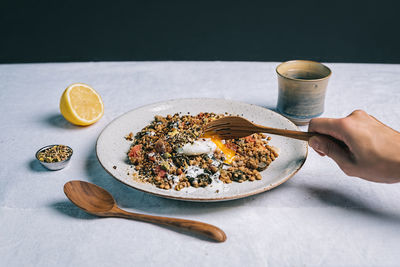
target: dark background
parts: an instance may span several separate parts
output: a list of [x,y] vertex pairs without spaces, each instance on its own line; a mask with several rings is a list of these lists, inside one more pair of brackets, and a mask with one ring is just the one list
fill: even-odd
[[400,16],[399,5],[394,1],[192,1],[98,1],[94,2],[76,1],[18,1],[0,0],[0,63],[42,62],[159,60],[217,60],[240,61],[284,61],[290,59],[309,59],[328,62],[349,62],[400,63]]

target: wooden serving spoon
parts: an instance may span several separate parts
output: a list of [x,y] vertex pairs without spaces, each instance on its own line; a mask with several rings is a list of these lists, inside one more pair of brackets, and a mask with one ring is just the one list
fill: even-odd
[[219,228],[215,226],[197,221],[148,215],[128,212],[121,209],[117,206],[116,202],[110,193],[104,189],[91,183],[76,180],[67,182],[64,186],[64,192],[69,199],[78,207],[91,214],[102,217],[117,217],[136,220],[180,228],[202,235],[219,242],[223,242],[227,239],[225,233]]
[[255,124],[241,117],[235,116],[228,116],[212,121],[206,125],[205,130],[205,134],[216,134],[223,139],[235,139],[248,136],[254,133],[266,133],[284,136],[305,141],[309,141],[312,136],[321,136],[322,134],[311,132],[294,131],[294,130],[279,129],[267,127]]

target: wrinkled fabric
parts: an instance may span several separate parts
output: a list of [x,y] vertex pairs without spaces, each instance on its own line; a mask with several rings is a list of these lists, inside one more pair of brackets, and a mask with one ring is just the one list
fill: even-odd
[[[100,132],[111,120],[130,110],[143,105],[174,98],[210,97],[237,100],[275,109],[277,98],[276,63],[242,62],[101,62],[96,63],[28,64],[0,65],[0,256],[0,266],[394,266],[400,263],[399,243],[400,237],[400,185],[377,184],[346,176],[329,158],[321,157],[310,148],[306,164],[292,179],[273,190],[243,199],[216,203],[195,203],[164,199],[132,189],[115,180],[102,169],[95,155],[95,142]],[[358,64],[332,64],[326,64],[334,71],[328,86],[324,116],[333,117],[345,116],[355,109],[361,108],[395,129],[400,130],[400,65]],[[216,243],[174,230],[146,223],[114,218],[97,218],[87,214],[68,201],[63,192],[63,183],[76,179],[88,181],[101,186],[111,192],[121,207],[136,212],[198,220],[216,225],[225,231],[228,238],[225,243]],[[68,123],[60,114],[58,106],[62,92],[70,83],[86,82],[102,96],[105,107],[104,117],[97,123],[88,127],[77,127]],[[48,144],[64,144],[74,148],[74,154],[68,167],[60,171],[46,171],[35,159],[35,151]]]

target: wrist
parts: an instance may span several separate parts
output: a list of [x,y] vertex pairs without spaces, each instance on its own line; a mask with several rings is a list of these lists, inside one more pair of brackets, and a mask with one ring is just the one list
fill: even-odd
[[395,176],[400,183],[400,150],[399,152],[399,156],[396,162],[395,163],[393,176],[394,178]]
[[400,135],[398,135],[399,138],[395,138],[394,141],[394,145],[395,149],[391,151],[395,153],[387,155],[390,157],[389,162],[389,163],[386,170],[389,178],[393,179],[393,182],[400,182],[400,139]]
[[371,166],[376,166],[371,168],[369,174],[376,177],[380,182],[387,183],[395,183],[400,182],[400,134],[391,132],[389,134],[378,137],[382,142],[375,146],[374,150],[376,153],[372,162],[370,162]]

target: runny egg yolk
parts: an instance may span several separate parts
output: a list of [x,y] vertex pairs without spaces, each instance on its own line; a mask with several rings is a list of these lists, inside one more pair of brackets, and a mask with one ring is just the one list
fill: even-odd
[[235,151],[227,147],[226,146],[222,141],[222,140],[218,135],[214,135],[206,134],[202,137],[206,138],[210,138],[213,143],[223,152],[225,156],[225,160],[224,163],[231,164],[233,160],[235,155]]

